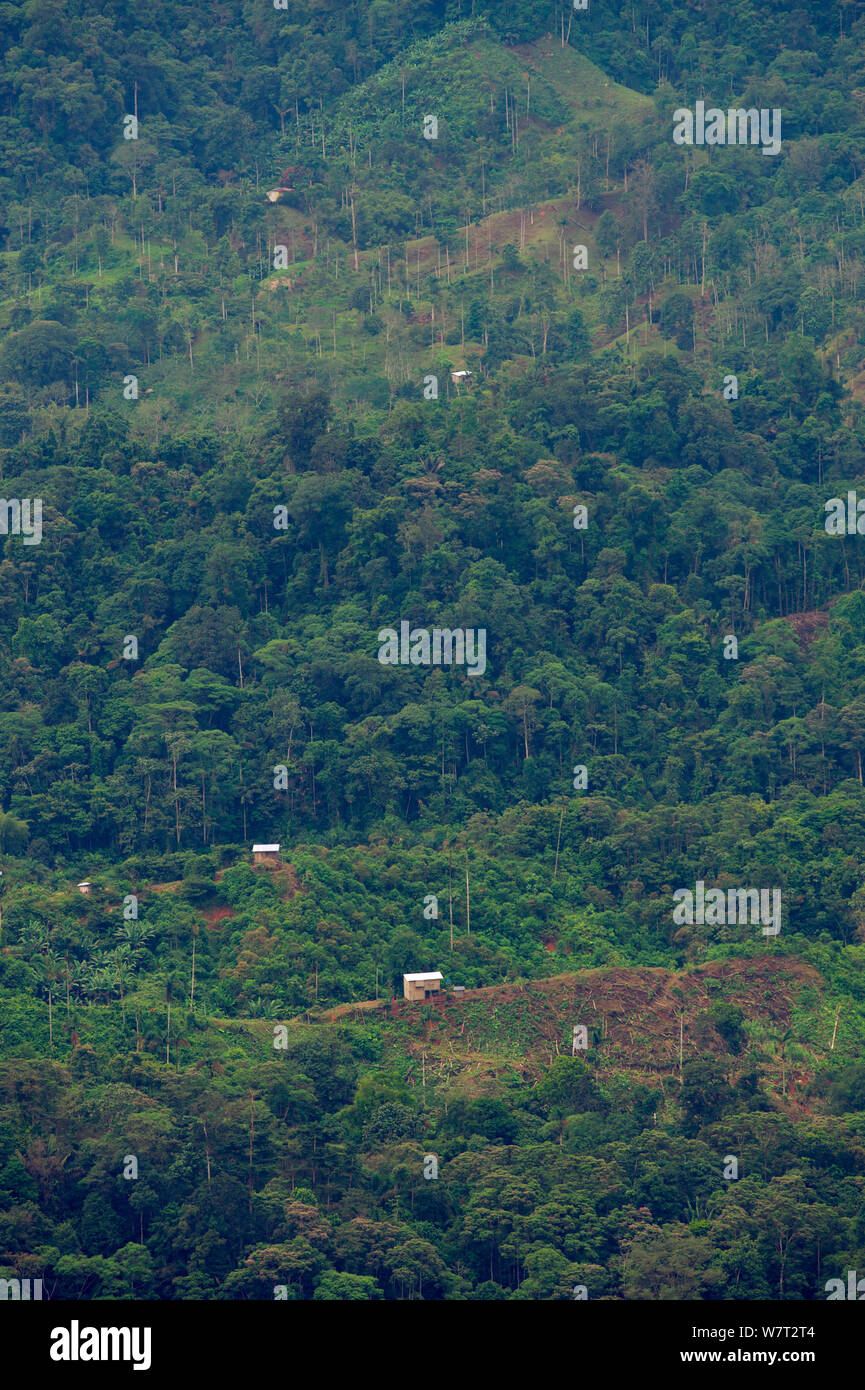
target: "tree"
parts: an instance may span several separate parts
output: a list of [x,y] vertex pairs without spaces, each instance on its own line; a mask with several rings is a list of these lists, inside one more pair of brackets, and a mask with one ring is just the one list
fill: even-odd
[[332,407],[327,392],[317,387],[304,393],[293,390],[287,391],[278,403],[277,412],[279,433],[285,444],[292,467],[297,468],[307,464],[314,441],[325,432],[332,414]]
[[555,1058],[543,1077],[537,1084],[534,1093],[541,1105],[556,1113],[573,1113],[602,1108],[602,1101],[587,1063],[576,1057],[560,1056]]
[[518,273],[523,267],[519,254],[515,246],[511,243],[506,243],[502,248],[502,266],[505,272],[512,274]]
[[31,416],[23,390],[4,382],[0,387],[0,445],[8,447],[17,444],[30,424]]
[[694,1234],[684,1225],[676,1223],[662,1230],[656,1227],[630,1242],[623,1259],[622,1274],[624,1298],[659,1301],[699,1299],[722,1284],[723,1272],[709,1239]]
[[440,1298],[452,1285],[454,1281],[434,1245],[426,1240],[413,1237],[394,1247],[389,1253],[387,1261],[392,1282],[399,1289],[400,1298]]
[[683,291],[674,291],[665,300],[661,306],[659,320],[659,330],[665,338],[675,338],[678,348],[685,350],[692,346],[692,336],[694,320],[694,309],[691,297]]
[[682,1072],[681,1100],[689,1132],[695,1135],[704,1124],[708,1124],[719,1118],[732,1101],[733,1094],[721,1063],[712,1058],[706,1057],[684,1063]]
[[613,213],[607,208],[599,218],[595,230],[595,240],[603,256],[607,258],[615,254],[621,240],[621,229]]
[[333,1270],[327,1270],[318,1280],[313,1297],[313,1301],[374,1301],[383,1298],[382,1291],[375,1278]]
[[590,347],[590,338],[583,314],[578,308],[574,308],[568,313],[564,327],[564,333],[567,350],[569,357],[576,361],[581,361],[588,355]]
[[835,1112],[841,1114],[851,1111],[865,1111],[865,1063],[856,1062],[847,1066],[834,1079],[829,1091],[829,1102]]
[[743,1026],[744,1014],[741,1007],[722,1001],[718,1001],[711,1006],[708,1016],[716,1030],[724,1040],[730,1052],[735,1055],[740,1053],[747,1039]]
[[74,378],[74,365],[75,335],[70,329],[55,321],[37,320],[28,326],[8,335],[0,357],[0,368],[6,375],[31,385],[46,386],[55,382],[71,383]]
[[0,812],[0,852],[15,854],[20,854],[24,852],[30,839],[29,826],[27,822],[9,813]]

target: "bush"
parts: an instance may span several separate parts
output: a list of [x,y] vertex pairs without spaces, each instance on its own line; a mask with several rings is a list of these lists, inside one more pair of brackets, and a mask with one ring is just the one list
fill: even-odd
[[865,1111],[865,1062],[857,1062],[842,1069],[830,1087],[828,1097],[829,1106],[836,1113],[843,1113],[853,1111]]

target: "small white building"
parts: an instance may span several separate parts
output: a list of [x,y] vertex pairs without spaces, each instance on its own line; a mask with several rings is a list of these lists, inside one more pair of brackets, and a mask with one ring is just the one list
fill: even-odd
[[451,379],[454,384],[459,385],[469,385],[472,378],[472,373],[467,370],[451,370]]
[[442,972],[422,972],[403,974],[404,988],[404,998],[412,1002],[422,1002],[440,991],[443,978]]
[[252,851],[254,864],[261,864],[273,866],[278,866],[280,862],[279,858],[280,844],[278,843],[260,844],[253,844]]
[[77,884],[78,892],[85,896],[90,896],[92,893],[92,883],[89,881],[82,881]]

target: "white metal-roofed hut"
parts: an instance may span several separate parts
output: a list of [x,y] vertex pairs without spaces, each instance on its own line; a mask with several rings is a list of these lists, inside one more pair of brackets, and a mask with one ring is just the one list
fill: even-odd
[[441,972],[421,972],[403,974],[404,988],[404,998],[412,1002],[422,1002],[441,991],[443,976]]

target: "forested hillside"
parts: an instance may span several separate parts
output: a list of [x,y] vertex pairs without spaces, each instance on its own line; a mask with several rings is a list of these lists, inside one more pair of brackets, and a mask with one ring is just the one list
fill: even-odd
[[[250,0],[243,5],[32,0],[0,6],[0,1275],[42,1278],[52,1299],[826,1299],[827,1280],[865,1269],[865,414],[865,15],[845,0],[699,3],[440,0]],[[675,113],[701,104],[781,113],[781,148],[675,142]],[[404,972],[441,971],[447,998],[402,1005]],[[777,920],[732,911],[762,893],[779,904]],[[253,842],[280,844],[277,866],[251,863]]]

